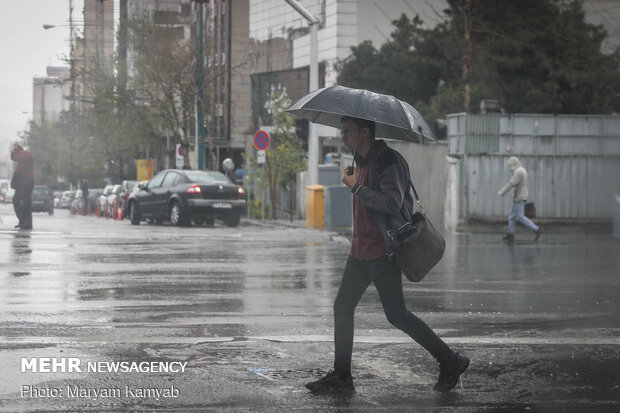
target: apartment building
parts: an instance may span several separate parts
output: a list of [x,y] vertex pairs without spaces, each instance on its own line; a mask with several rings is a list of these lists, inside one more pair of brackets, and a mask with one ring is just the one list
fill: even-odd
[[[286,88],[289,97],[294,101],[308,93],[310,50],[310,35],[307,21],[283,0],[250,0],[250,35],[253,46],[251,71],[252,85],[252,104],[253,120],[256,126],[262,125],[268,118],[264,107],[272,88],[279,85]],[[351,47],[369,39],[378,48],[388,39],[393,29],[392,22],[404,13],[410,16],[418,14],[428,26],[433,26],[442,20],[442,11],[447,3],[443,0],[408,0],[379,2],[372,0],[298,0],[299,4],[320,20],[318,36],[319,87],[335,85],[337,80],[336,64],[351,54]],[[340,144],[337,133],[331,128],[319,126],[321,154],[339,148]],[[298,130],[305,139],[305,122],[300,122]]]
[[62,111],[68,111],[70,108],[70,101],[68,98],[70,95],[70,67],[64,67],[48,66],[46,71],[47,77],[33,77],[33,120],[36,125],[40,126],[45,122],[57,120]]

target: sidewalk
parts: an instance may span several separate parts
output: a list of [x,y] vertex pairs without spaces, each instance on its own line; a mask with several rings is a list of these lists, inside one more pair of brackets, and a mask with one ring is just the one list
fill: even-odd
[[[569,234],[573,233],[584,234],[612,234],[613,224],[612,220],[561,220],[537,219],[535,222],[543,228],[543,234]],[[507,229],[507,221],[498,219],[472,219],[467,222],[463,222],[458,225],[456,233],[485,234],[504,234]],[[306,221],[301,219],[291,220],[287,218],[283,218],[276,220],[266,220],[246,219],[242,218],[242,221],[249,225],[267,226],[272,227],[277,226],[291,228],[306,228]],[[348,227],[338,227],[336,228],[328,228],[323,230],[336,233],[342,236],[348,237],[352,237],[352,228]],[[530,231],[520,225],[517,225],[516,234],[526,234]],[[444,229],[443,234],[450,232]]]

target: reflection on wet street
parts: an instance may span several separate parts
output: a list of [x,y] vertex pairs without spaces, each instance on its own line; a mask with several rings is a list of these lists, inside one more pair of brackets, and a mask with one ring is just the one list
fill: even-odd
[[[537,243],[524,240],[510,246],[501,242],[499,234],[448,234],[445,257],[421,284],[405,283],[405,298],[410,309],[430,324],[450,345],[472,357],[472,366],[458,391],[442,397],[428,391],[436,378],[436,366],[426,353],[386,321],[376,292],[371,286],[356,311],[356,342],[353,357],[357,391],[353,398],[310,398],[302,384],[330,369],[332,360],[332,306],[348,250],[346,241],[327,232],[283,227],[243,224],[234,230],[225,226],[178,228],[167,225],[131,225],[127,222],[71,215],[61,209],[53,216],[35,214],[35,228],[31,231],[14,230],[10,207],[0,204],[0,283],[1,367],[12,378],[0,385],[1,405],[19,411],[34,410],[51,401],[20,397],[17,384],[58,382],[71,379],[97,387],[117,382],[176,383],[184,396],[173,400],[106,400],[55,400],[54,408],[93,409],[119,405],[212,408],[219,405],[234,412],[276,405],[280,411],[299,404],[329,410],[365,410],[377,405],[397,412],[404,406],[457,409],[478,406],[490,408],[544,408],[555,396],[553,407],[572,406],[605,410],[620,407],[620,323],[616,315],[620,312],[620,243],[607,234],[547,234]],[[180,377],[127,375],[45,375],[19,373],[20,357],[55,357],[63,355],[91,360],[187,360],[190,372]]]

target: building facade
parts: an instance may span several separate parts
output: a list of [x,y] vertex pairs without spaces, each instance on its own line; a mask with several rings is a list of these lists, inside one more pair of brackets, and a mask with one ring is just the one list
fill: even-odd
[[205,53],[205,84],[206,88],[205,99],[205,147],[215,152],[215,157],[218,167],[212,169],[218,169],[223,159],[230,157],[239,168],[243,163],[243,152],[247,148],[254,133],[251,120],[251,93],[249,57],[249,2],[245,0],[208,0],[205,5],[204,13]]
[[57,120],[62,111],[69,111],[70,107],[70,67],[57,67],[47,66],[47,76],[33,78],[33,120],[36,125],[40,126],[45,122],[51,122]]
[[[282,0],[250,0],[250,35],[253,47],[251,69],[253,88],[253,120],[257,128],[265,122],[263,114],[264,103],[269,99],[269,91],[278,86],[286,88],[289,98],[294,101],[308,93],[308,76],[310,56],[310,34],[308,25],[304,18]],[[369,39],[377,49],[389,39],[393,28],[392,23],[404,13],[410,16],[419,15],[430,28],[443,19],[442,11],[448,3],[444,1],[411,0],[379,2],[372,0],[298,0],[299,4],[320,20],[318,35],[319,87],[332,86],[338,81],[337,63],[351,55],[351,47]],[[338,132],[333,129],[319,125],[321,159],[328,152],[341,150]],[[305,122],[300,122],[299,127],[300,134],[305,135]]]

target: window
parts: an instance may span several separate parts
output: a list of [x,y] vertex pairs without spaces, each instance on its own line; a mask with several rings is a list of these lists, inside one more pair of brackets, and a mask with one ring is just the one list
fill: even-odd
[[230,180],[226,176],[219,172],[213,171],[186,171],[185,174],[191,182],[200,183],[230,183]]
[[160,172],[153,178],[149,181],[148,186],[149,189],[157,188],[161,186],[162,182],[163,181],[166,174],[166,172]]
[[179,174],[173,172],[169,172],[166,176],[161,186],[164,187],[170,187],[175,186],[178,181]]

